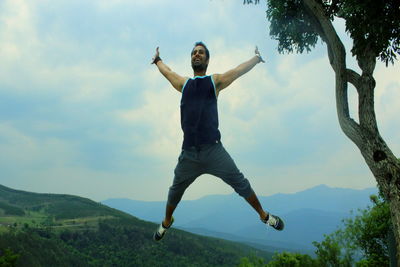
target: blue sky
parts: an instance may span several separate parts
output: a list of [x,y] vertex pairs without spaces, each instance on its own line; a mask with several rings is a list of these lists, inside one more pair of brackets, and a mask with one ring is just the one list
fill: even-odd
[[[269,25],[265,15],[265,4],[244,6],[241,1],[212,0],[170,1],[153,0],[143,1],[103,0],[94,1],[2,0],[0,7],[0,184],[28,191],[75,194],[100,201],[112,197],[124,197],[142,200],[165,200],[183,140],[179,118],[179,95],[150,62],[156,47],[160,46],[160,57],[176,72],[184,76],[192,76],[189,55],[195,41],[204,41],[210,49],[211,57],[208,73],[222,73],[252,57],[257,44],[266,64],[260,64],[221,93],[219,97],[220,127],[223,143],[258,194],[292,193],[321,184],[332,186],[358,189],[375,186],[375,181],[357,148],[341,131],[338,124],[334,99],[334,74],[328,62],[325,45],[320,44],[310,53],[302,55],[282,55],[277,53],[277,43],[269,37]],[[375,104],[381,134],[396,155],[400,152],[400,127],[398,121],[400,110],[400,82],[398,65],[387,68],[378,62],[375,72],[377,86]],[[217,178],[202,175],[187,191],[183,199],[194,199],[210,194],[231,194],[233,190]],[[345,36],[343,23],[339,21],[334,24],[349,49],[352,42]],[[356,94],[350,89],[351,112],[356,119]],[[348,65],[359,71],[353,60],[349,57]]]

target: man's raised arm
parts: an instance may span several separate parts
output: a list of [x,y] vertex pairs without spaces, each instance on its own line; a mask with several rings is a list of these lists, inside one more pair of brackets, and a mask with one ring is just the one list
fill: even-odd
[[214,74],[213,77],[216,87],[217,93],[222,90],[228,86],[235,80],[252,69],[255,65],[261,62],[265,62],[262,58],[259,52],[257,47],[256,46],[255,52],[255,56],[253,57],[249,60],[241,64],[235,68],[226,72],[222,74]]
[[177,91],[181,92],[184,84],[187,79],[187,78],[181,76],[174,72],[165,64],[163,62],[159,56],[159,47],[157,47],[155,56],[153,58],[152,64],[155,64],[163,75],[171,84]]

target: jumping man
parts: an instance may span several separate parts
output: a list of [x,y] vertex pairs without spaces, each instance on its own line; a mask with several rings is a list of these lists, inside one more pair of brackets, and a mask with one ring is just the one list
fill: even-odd
[[217,101],[219,93],[226,88],[235,80],[252,69],[257,63],[264,62],[256,46],[255,56],[233,69],[221,74],[206,75],[210,55],[205,43],[197,42],[191,52],[191,63],[194,74],[193,78],[183,77],[174,72],[160,59],[158,46],[152,62],[177,91],[182,94],[180,107],[181,113],[181,125],[184,135],[181,154],[174,172],[175,176],[172,185],[169,190],[164,219],[154,234],[154,240],[160,241],[174,222],[173,213],[187,188],[196,178],[203,174],[210,174],[220,178],[229,185],[252,206],[259,215],[261,221],[271,226],[277,230],[281,230],[285,227],[282,219],[265,211],[261,205],[249,182],[239,170],[221,143],[221,136],[218,126],[218,118]]

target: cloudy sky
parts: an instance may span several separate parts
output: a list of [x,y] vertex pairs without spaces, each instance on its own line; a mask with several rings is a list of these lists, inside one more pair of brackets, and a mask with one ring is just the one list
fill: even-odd
[[[38,192],[63,193],[79,195],[98,201],[113,197],[124,197],[141,200],[165,200],[182,142],[179,113],[180,96],[150,62],[156,47],[160,46],[160,57],[176,72],[184,76],[191,76],[190,55],[194,42],[201,40],[208,45],[211,55],[208,73],[222,73],[252,57],[257,44],[266,64],[260,64],[221,93],[219,97],[220,128],[224,145],[259,195],[296,192],[321,184],[337,187],[360,189],[377,185],[357,148],[340,130],[336,114],[334,95],[334,74],[328,62],[325,45],[320,44],[308,55],[282,55],[277,53],[277,43],[269,37],[269,24],[265,17],[265,4],[243,6],[241,1],[214,0],[140,1],[116,0],[1,0],[0,5],[0,184],[17,189]],[[375,72],[377,84],[376,109],[381,134],[396,155],[400,155],[400,90],[399,65],[387,68],[379,62]],[[217,178],[202,175],[187,191],[183,199],[194,199],[210,194],[231,194],[233,190]],[[351,111],[356,120],[356,93],[350,89]],[[348,48],[352,44],[345,35],[341,21],[335,24]],[[348,65],[358,69],[350,57]]]

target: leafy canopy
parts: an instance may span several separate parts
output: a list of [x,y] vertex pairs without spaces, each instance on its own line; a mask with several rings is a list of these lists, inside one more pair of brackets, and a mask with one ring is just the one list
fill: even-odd
[[264,260],[256,257],[243,258],[239,267],[254,267],[307,266],[311,267],[324,266],[346,267],[357,266],[369,267],[382,266],[389,266],[389,242],[388,235],[391,226],[390,221],[390,213],[389,204],[380,197],[373,195],[370,198],[374,206],[364,209],[360,209],[356,215],[343,221],[344,227],[326,236],[322,242],[312,242],[316,248],[315,253],[316,257],[312,258],[308,255],[304,255],[297,253],[284,252],[279,254],[275,254],[270,262],[265,263]]
[[[400,1],[396,0],[317,0],[323,7],[326,17],[331,21],[338,18],[344,19],[347,32],[353,40],[353,46],[351,50],[353,56],[362,57],[367,54],[379,57],[381,61],[394,63],[397,55],[400,55]],[[309,52],[316,44],[320,36],[324,42],[325,37],[319,24],[312,13],[306,10],[302,0],[267,0],[267,17],[271,24],[270,29],[270,36],[279,41],[278,48],[279,53],[290,52],[302,53],[305,51]],[[245,0],[244,3],[254,3],[250,0]],[[256,4],[260,1],[253,1]]]

